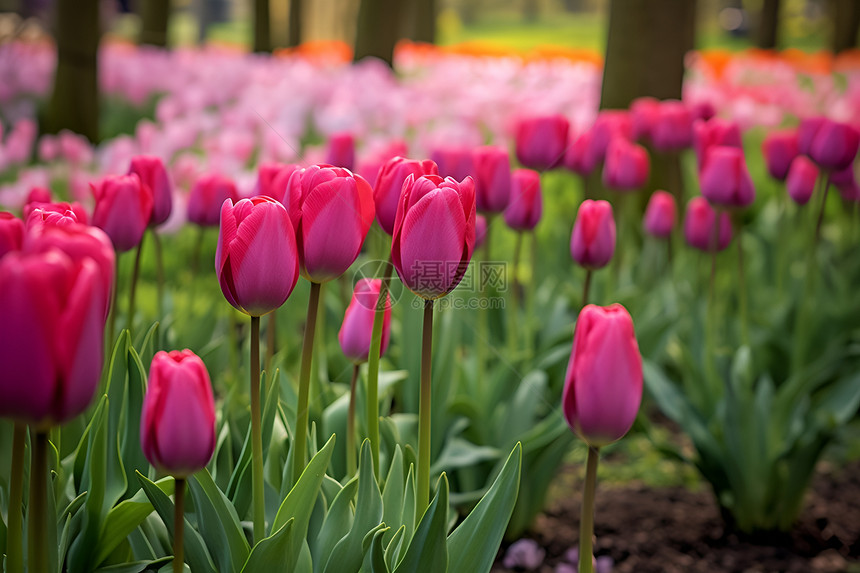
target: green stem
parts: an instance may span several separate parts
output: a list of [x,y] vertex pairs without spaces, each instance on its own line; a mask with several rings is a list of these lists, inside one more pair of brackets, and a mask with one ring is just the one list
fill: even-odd
[[48,572],[48,551],[55,549],[46,547],[48,521],[46,500],[47,490],[47,462],[48,434],[43,431],[35,431],[35,438],[33,442],[33,453],[31,462],[29,500],[28,509],[28,571],[35,573]]
[[823,186],[823,191],[818,215],[815,229],[814,244],[816,248],[820,241],[821,235],[821,230],[823,222],[827,198],[830,186],[830,180],[828,172],[822,172],[820,176]]
[[[107,348],[105,354],[105,360],[109,361],[112,354],[112,350],[115,338],[116,318],[118,313],[117,304],[117,295],[119,283],[119,253],[115,254],[114,274],[112,284],[112,289],[110,295],[110,304],[108,328]],[[107,370],[107,363],[104,369]]]
[[581,306],[583,308],[588,304],[589,298],[590,287],[593,273],[591,269],[587,269],[585,278],[583,286],[583,292]]
[[533,333],[533,321],[535,314],[536,299],[535,292],[537,282],[538,260],[538,240],[536,232],[532,232],[530,270],[531,272],[528,283],[525,288],[526,316],[523,324],[525,332],[527,358],[533,356],[536,351],[536,344]]
[[384,265],[385,269],[381,282],[380,293],[377,303],[372,332],[371,344],[368,359],[366,409],[368,437],[370,441],[375,474],[378,479],[379,472],[379,461],[380,439],[379,435],[378,388],[379,366],[381,351],[381,342],[383,331],[385,308],[387,304],[393,265],[389,262]]
[[273,371],[272,368],[276,345],[276,317],[277,309],[276,309],[269,313],[267,320],[267,332],[266,355],[265,370],[270,376]]
[[302,351],[296,424],[292,476],[294,485],[298,480],[305,466],[305,457],[308,428],[308,410],[309,390],[314,340],[320,296],[321,283],[311,282],[310,294],[309,298]]
[[360,369],[360,364],[354,364],[353,372],[350,384],[350,397],[347,420],[346,450],[347,472],[348,478],[356,474],[356,449],[355,442],[356,442],[355,421],[356,387]]
[[23,573],[23,518],[22,511],[23,491],[24,457],[26,442],[26,425],[16,421],[14,425],[9,496],[6,556],[6,573]]
[[[477,330],[477,340],[475,340],[476,360],[476,382],[478,390],[483,397],[483,392],[486,386],[485,381],[486,350],[490,342],[489,328],[488,321],[489,308],[482,308],[479,303],[477,310],[478,315]],[[490,227],[491,221],[488,217],[485,237],[483,262],[488,270],[491,259],[490,236]],[[485,301],[487,290],[486,280],[484,280],[486,271],[479,267],[478,272],[479,290],[480,288],[479,301],[481,302]]]
[[745,269],[742,240],[743,236],[743,228],[739,222],[737,230],[737,240],[738,284],[739,309],[741,325],[741,341],[744,346],[749,346],[750,342],[749,335],[749,325],[747,299],[747,293],[745,275]]
[[521,291],[521,286],[519,282],[519,270],[522,244],[523,240],[523,232],[517,232],[515,242],[513,258],[512,277],[512,285],[518,309],[521,308],[523,304],[523,295]]
[[152,236],[155,249],[157,288],[157,306],[158,320],[163,321],[164,319],[164,281],[163,256],[161,242],[155,228],[151,228]]
[[579,560],[579,573],[593,573],[593,554],[592,541],[594,525],[594,505],[599,455],[599,448],[589,446],[587,455],[586,478],[583,496],[580,527]]
[[175,505],[174,512],[173,569],[173,573],[182,573],[184,569],[184,505],[186,480],[182,478],[175,478]]
[[260,365],[260,316],[251,316],[250,392],[251,402],[252,448],[253,459],[252,464],[252,486],[254,543],[257,543],[265,537],[265,518],[263,470],[264,462],[263,458],[260,386],[261,382]]
[[135,309],[135,303],[136,287],[139,275],[140,262],[141,258],[141,254],[144,242],[145,233],[137,247],[133,268],[129,292],[128,309],[128,322],[127,327],[130,332],[132,331]]
[[433,325],[433,300],[426,300],[424,307],[420,385],[418,462],[416,502],[416,525],[420,520],[429,505],[431,443],[431,403],[432,399],[431,384],[431,372]]

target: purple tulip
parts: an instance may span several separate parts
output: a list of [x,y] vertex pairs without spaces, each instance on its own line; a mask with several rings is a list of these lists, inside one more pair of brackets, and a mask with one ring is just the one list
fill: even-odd
[[651,133],[651,140],[655,150],[663,152],[676,152],[690,147],[692,140],[692,130],[693,118],[692,113],[686,104],[677,100],[665,100],[659,103],[656,120]]
[[475,177],[475,168],[473,155],[471,149],[466,147],[453,146],[449,147],[437,147],[431,153],[431,160],[436,163],[439,175],[443,177],[451,177],[457,180],[462,180],[468,177]]
[[344,132],[334,134],[329,138],[326,156],[326,164],[344,168],[349,170],[353,170],[355,165],[355,140],[352,134]]
[[491,213],[499,213],[505,210],[510,198],[512,182],[509,155],[505,149],[497,146],[484,146],[473,150],[473,158],[475,169],[476,203],[478,212]]
[[774,178],[780,181],[785,181],[792,163],[799,153],[799,142],[797,130],[781,130],[768,133],[762,144],[762,151],[769,174]]
[[603,182],[606,187],[613,190],[630,191],[642,188],[647,182],[649,176],[650,164],[648,154],[645,148],[622,137],[617,137],[612,140],[607,149],[603,172]]
[[554,115],[531,117],[520,120],[516,127],[516,155],[518,160],[523,166],[539,170],[551,169],[559,166],[563,163],[568,142],[569,122],[564,116],[558,114]]
[[666,238],[670,237],[676,222],[676,204],[674,196],[666,191],[658,190],[652,194],[647,206],[644,218],[644,228],[646,232],[655,237],[662,238]]
[[687,243],[698,250],[709,252],[715,247],[717,251],[721,251],[728,247],[732,238],[732,230],[730,216],[725,212],[721,212],[719,216],[719,228],[716,245],[713,246],[716,215],[714,209],[704,197],[699,196],[692,199],[688,202],[684,223],[684,232]]
[[200,176],[192,187],[188,200],[187,215],[189,221],[203,227],[219,225],[221,208],[225,200],[229,199],[235,202],[240,201],[240,195],[233,180],[226,176],[218,173],[213,173]]
[[616,238],[616,228],[611,204],[603,200],[593,200],[587,199],[580,205],[575,222],[571,239],[571,254],[573,259],[586,269],[595,270],[606,266],[614,254]]
[[799,129],[799,146],[800,152],[808,156],[824,170],[841,170],[851,165],[857,155],[860,144],[860,131],[848,124],[834,121],[827,118],[820,117],[802,120]]
[[538,172],[528,169],[515,169],[512,176],[511,198],[504,215],[505,220],[509,227],[518,231],[530,231],[534,229],[542,217],[542,200],[540,176]]
[[707,152],[711,147],[720,146],[742,148],[742,142],[740,129],[738,123],[717,118],[713,118],[706,121],[697,119],[693,124],[693,144],[700,170],[706,158]]
[[726,207],[741,208],[749,206],[755,200],[755,192],[752,180],[747,169],[743,150],[735,147],[713,146],[707,150],[705,160],[700,172],[700,185],[703,196],[712,204]]
[[791,164],[786,180],[786,190],[790,197],[799,205],[804,205],[808,203],[814,192],[819,173],[819,169],[813,161],[805,156],[797,156]]

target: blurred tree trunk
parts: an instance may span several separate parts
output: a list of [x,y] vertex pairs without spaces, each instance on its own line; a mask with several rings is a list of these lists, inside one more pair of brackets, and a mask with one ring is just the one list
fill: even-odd
[[57,64],[52,95],[46,108],[43,125],[46,132],[53,134],[65,128],[83,135],[93,142],[98,141],[99,105],[97,62],[97,54],[100,37],[99,20],[99,0],[56,0],[56,24]]
[[460,0],[460,16],[464,25],[473,25],[477,20],[477,16],[479,9],[479,4],[480,0]]
[[756,34],[756,45],[762,49],[773,49],[777,48],[778,38],[779,16],[781,0],[763,0],[762,6],[758,20]]
[[402,4],[401,0],[361,0],[357,22],[354,59],[357,61],[368,56],[380,58],[392,67],[395,43],[400,39],[401,22],[400,11]]
[[540,11],[540,4],[539,0],[524,0],[523,3],[522,9],[523,21],[530,23],[537,22]]
[[583,0],[564,0],[564,3],[563,3],[565,11],[570,12],[578,12],[583,10],[584,4]]
[[834,29],[833,27],[832,49],[836,53],[857,47],[857,42],[858,30],[860,30],[860,0],[833,0],[833,4],[832,8]]
[[253,52],[271,52],[270,26],[270,21],[269,0],[254,0],[254,35]]
[[412,11],[412,16],[410,24],[411,31],[410,36],[415,42],[435,43],[436,37],[436,4],[435,0],[413,0],[410,7]]
[[140,0],[141,33],[139,39],[140,43],[161,47],[167,47],[167,39],[168,25],[170,13],[170,0]]
[[302,0],[290,0],[289,6],[288,43],[288,47],[296,47],[300,45],[302,41]]

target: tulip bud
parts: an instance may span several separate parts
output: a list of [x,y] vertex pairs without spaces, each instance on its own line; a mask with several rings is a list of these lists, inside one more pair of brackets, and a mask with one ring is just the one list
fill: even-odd
[[216,441],[215,428],[215,410],[210,378],[203,361],[187,348],[183,351],[159,352],[154,356],[150,367],[147,389],[142,408],[140,432],[142,450],[150,463],[159,470],[178,478],[184,478],[205,467],[213,455]]
[[316,165],[295,171],[290,178],[284,200],[297,235],[299,258],[302,274],[312,282],[322,283],[341,276],[356,259],[375,216],[373,191],[364,179],[343,168]]
[[487,220],[482,214],[476,214],[476,223],[475,244],[474,249],[480,249],[484,244],[486,239],[487,227]]
[[109,177],[97,184],[91,184],[95,200],[92,224],[104,230],[110,238],[117,252],[126,252],[139,244],[152,217],[153,205],[153,197],[150,188],[141,184],[139,177],[135,174]]
[[438,147],[431,151],[431,159],[437,166],[439,175],[443,177],[451,177],[457,180],[461,180],[467,177],[474,177],[475,165],[471,149],[464,147]]
[[606,187],[613,190],[630,191],[642,188],[647,182],[649,174],[650,165],[647,152],[644,148],[618,136],[612,140],[607,149],[603,172],[603,182]]
[[0,258],[10,252],[20,250],[22,246],[25,228],[23,222],[11,213],[0,211]]
[[721,146],[742,148],[742,142],[740,129],[737,123],[717,118],[713,118],[707,121],[701,120],[696,120],[693,125],[693,143],[699,168],[703,166],[708,150],[714,146]]
[[438,167],[431,159],[422,161],[407,159],[403,157],[393,157],[384,163],[379,171],[373,193],[377,220],[384,231],[389,235],[393,233],[398,204],[405,179],[411,174],[415,177],[419,177],[423,175],[438,175]]
[[295,233],[286,210],[280,203],[268,197],[260,196],[250,199],[242,199],[234,205],[231,199],[225,200],[221,209],[220,228],[216,257],[216,268],[222,292],[229,303],[237,309],[251,316],[262,316],[281,306],[292,292],[299,275],[299,261]]
[[652,194],[647,206],[644,218],[644,228],[646,232],[655,237],[662,238],[666,238],[670,237],[676,221],[676,205],[674,196],[666,191],[658,190]]
[[563,115],[557,115],[541,116],[521,119],[516,128],[516,155],[518,160],[523,166],[539,170],[551,169],[559,166],[563,163],[568,142],[569,122]]
[[712,146],[706,153],[705,161],[700,173],[700,185],[703,196],[714,205],[742,208],[751,205],[755,198],[755,193],[752,180],[747,169],[743,152],[740,148],[720,146]]
[[[692,199],[688,202],[684,223],[684,231],[687,242],[690,246],[705,252],[711,252],[713,248],[715,219],[715,211],[704,197],[699,196]],[[717,252],[723,250],[731,243],[732,231],[730,216],[725,212],[720,212],[719,217],[719,228],[716,247]]]
[[137,174],[140,179],[142,185],[150,189],[154,202],[151,216],[150,225],[157,226],[163,224],[170,216],[172,209],[172,187],[169,176],[163,162],[159,157],[151,156],[137,156],[132,158],[130,167],[129,174]]
[[187,217],[189,221],[203,227],[219,225],[221,207],[226,199],[231,199],[234,203],[240,200],[240,195],[233,180],[226,176],[218,173],[205,174],[198,178],[191,190],[189,197],[187,209]]
[[59,250],[53,249],[44,253],[13,252],[0,259],[0,343],[0,362],[3,366],[3,375],[0,379],[0,416],[13,418],[41,429],[65,422],[85,411],[98,385],[102,367],[105,317],[104,308],[105,295],[98,265],[90,257],[75,261]]
[[540,176],[538,172],[528,169],[516,169],[512,174],[511,200],[504,214],[506,223],[514,230],[523,231],[530,231],[534,229],[542,217],[542,201]]
[[692,113],[685,103],[675,100],[666,100],[661,102],[658,108],[655,122],[651,134],[651,140],[655,149],[662,152],[676,152],[688,148],[692,142],[692,128],[693,118]]
[[623,306],[616,304],[607,307],[588,305],[581,310],[576,324],[572,351],[566,374],[562,398],[564,416],[570,428],[592,447],[601,447],[619,440],[630,430],[638,412],[643,390],[642,361],[631,317]]
[[[373,326],[381,289],[381,279],[361,279],[356,283],[351,301],[346,311],[338,337],[344,355],[355,363],[367,362],[370,350]],[[382,335],[380,351],[380,357],[384,354],[387,348],[390,333],[391,299],[387,292],[384,304]]]
[[474,150],[473,155],[475,170],[476,204],[478,212],[497,213],[504,211],[510,198],[511,188],[511,173],[509,156],[505,149],[495,146],[484,146]]
[[333,135],[329,138],[326,156],[326,163],[330,165],[347,169],[353,170],[355,162],[355,141],[353,135],[349,133],[338,133]]
[[825,118],[820,117],[802,120],[798,132],[800,153],[807,155],[823,169],[830,170],[841,170],[852,164],[860,146],[860,132],[850,125]]
[[473,254],[476,237],[476,212],[474,182],[469,176],[460,183],[450,177],[443,180],[440,176],[428,175],[416,178],[410,174],[405,181],[398,208],[392,241],[392,261],[403,283],[418,296],[431,300],[442,296],[454,289],[463,277]]
[[608,201],[587,199],[580,205],[574,225],[570,244],[572,258],[583,267],[590,270],[595,270],[606,266],[614,254],[616,238],[616,228],[611,205]]
[[786,190],[791,198],[799,205],[804,205],[808,203],[814,193],[816,184],[819,174],[819,170],[813,161],[807,157],[802,155],[796,157],[792,162],[786,180]]
[[799,153],[799,149],[798,134],[796,130],[784,130],[780,131],[771,131],[765,138],[762,144],[762,151],[769,174],[774,178],[780,181],[785,181],[792,163]]

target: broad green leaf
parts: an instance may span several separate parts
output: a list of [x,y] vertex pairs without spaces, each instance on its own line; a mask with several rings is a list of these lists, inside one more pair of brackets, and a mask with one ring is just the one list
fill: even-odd
[[349,531],[353,523],[353,514],[351,508],[351,502],[358,488],[358,477],[355,477],[346,484],[335,497],[326,516],[316,541],[312,547],[312,552],[315,573],[322,571],[335,546]]
[[367,534],[363,543],[364,558],[361,569],[361,573],[389,573],[384,554],[383,539],[389,528],[381,524]]
[[404,492],[404,477],[402,451],[399,445],[396,445],[383,490],[383,516],[382,521],[388,525],[390,529],[385,535],[385,542],[389,541],[396,531],[402,524],[401,519],[403,510]]
[[197,520],[201,535],[212,553],[220,571],[235,571],[242,567],[248,557],[250,549],[235,509],[226,497],[217,487],[208,471],[204,468],[189,478],[188,482],[193,498],[196,511],[198,516]]
[[[446,475],[442,474],[437,484],[437,493],[418,525],[403,558],[395,569],[393,573],[442,573],[448,570],[447,528],[448,496],[448,484]],[[469,571],[461,568],[458,563],[458,570]]]
[[172,556],[155,560],[139,561],[100,568],[95,573],[139,573],[148,570],[153,570],[154,567],[172,563]]
[[294,521],[290,519],[279,529],[269,537],[262,540],[255,545],[241,571],[243,573],[263,573],[269,571],[290,571],[283,566],[286,561],[295,562],[298,558],[298,554],[291,554]]

